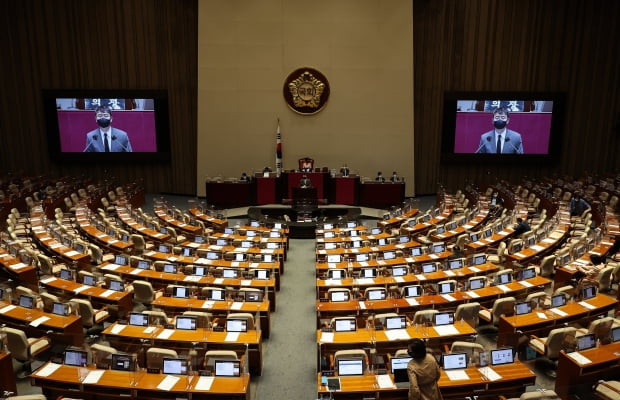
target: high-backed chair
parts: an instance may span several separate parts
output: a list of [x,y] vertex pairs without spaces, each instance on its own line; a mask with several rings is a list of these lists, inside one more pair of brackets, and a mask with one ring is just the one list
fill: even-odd
[[480,303],[476,302],[467,303],[459,304],[456,309],[454,315],[454,321],[460,321],[462,320],[466,322],[475,329],[478,325],[480,307]]
[[7,347],[13,358],[17,361],[22,364],[22,367],[25,372],[30,372],[32,360],[33,362],[37,356],[51,347],[51,341],[48,337],[44,336],[40,338],[28,338],[23,330],[7,327],[0,329],[0,333],[6,334],[7,338]]
[[546,305],[547,297],[548,297],[546,292],[542,291],[539,291],[528,294],[525,301],[530,303],[533,310],[539,307]]
[[607,381],[599,381],[594,387],[594,391],[596,396],[604,400],[620,400],[620,381],[616,380],[609,380]]
[[93,362],[98,368],[102,368],[107,369],[111,362],[111,355],[119,352],[115,348],[98,343],[95,343],[90,346]]
[[204,360],[205,368],[208,371],[213,372],[216,360],[238,360],[238,356],[236,352],[232,350],[209,350],[205,352]]
[[554,274],[555,272],[555,261],[556,257],[554,255],[550,255],[543,258],[540,264],[539,271],[539,275],[543,277],[548,277]]
[[612,282],[612,274],[615,270],[615,266],[607,266],[601,270],[598,274],[596,279],[599,283],[598,290],[601,292],[607,292],[611,290]]
[[151,347],[146,351],[146,363],[148,369],[157,369],[161,370],[163,366],[163,358],[178,358],[178,355],[176,351],[171,349]]
[[500,400],[559,400],[560,398],[555,391],[551,390],[544,389],[540,390],[525,392],[517,398],[513,398],[507,399],[505,396],[501,395],[499,397]]
[[227,319],[245,319],[246,321],[247,330],[251,330],[255,329],[255,323],[253,314],[249,313],[232,313],[228,314]]
[[461,341],[454,341],[451,346],[450,351],[452,353],[466,353],[468,358],[472,363],[477,364],[480,359],[480,353],[483,353],[485,350],[484,346],[481,344],[473,342]]
[[149,324],[158,325],[163,325],[170,324],[172,321],[164,311],[158,310],[146,310],[141,313],[149,316]]
[[383,313],[379,314],[371,315],[368,316],[367,320],[374,323],[375,327],[379,326],[377,325],[385,326],[385,322],[386,318],[390,317],[394,317],[398,316],[398,314],[394,312],[391,312],[387,313]]
[[181,315],[187,316],[191,316],[196,317],[196,327],[199,328],[210,328],[211,326],[212,314],[210,313],[199,311],[184,311]]
[[52,312],[54,302],[62,302],[62,300],[57,296],[47,292],[41,292],[40,295],[43,306],[43,310],[46,312]]
[[432,323],[434,318],[434,315],[439,313],[439,311],[435,309],[429,309],[427,310],[420,310],[415,312],[413,319],[413,324],[416,325],[424,325]]
[[90,301],[86,299],[74,298],[70,301],[78,308],[82,321],[82,324],[89,334],[97,333],[103,331],[103,322],[108,319],[110,315],[105,306],[99,310],[94,309]]
[[150,282],[141,280],[134,280],[133,282],[134,296],[133,300],[137,303],[141,303],[145,305],[150,305],[154,299],[158,297],[162,294],[154,290]]
[[363,370],[365,371],[368,364],[368,356],[364,349],[351,349],[349,350],[339,350],[335,352],[333,358],[332,369],[338,369],[338,364],[340,360],[357,359],[363,360]]
[[491,310],[481,307],[481,310],[479,312],[479,317],[489,323],[495,326],[499,325],[499,320],[502,315],[510,316],[514,314],[514,307],[517,300],[513,297],[503,297],[495,300]]
[[547,337],[542,338],[532,335],[528,345],[540,355],[544,357],[537,360],[537,365],[541,367],[547,376],[554,378],[557,376],[555,369],[556,369],[556,362],[559,356],[560,350],[565,350],[574,349],[575,342],[576,330],[574,327],[566,327],[562,328],[557,328],[552,330]]
[[493,253],[487,253],[487,262],[489,262],[498,265],[503,264],[505,260],[505,258],[504,254],[506,250],[506,244],[504,241],[500,242],[495,252]]
[[577,330],[577,336],[594,333],[596,337],[603,344],[607,344],[611,342],[610,332],[612,327],[614,323],[614,318],[607,316],[608,317],[598,318],[591,321],[587,329],[581,328]]
[[176,229],[172,227],[166,227],[166,231],[171,238],[171,239],[175,244],[185,242],[187,239],[184,235],[177,233]]

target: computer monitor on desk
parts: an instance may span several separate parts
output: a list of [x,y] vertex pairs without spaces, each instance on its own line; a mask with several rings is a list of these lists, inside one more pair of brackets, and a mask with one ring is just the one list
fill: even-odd
[[491,350],[490,355],[491,360],[490,361],[492,366],[511,364],[514,362],[514,354],[512,348],[503,348],[499,349]]
[[451,354],[443,354],[441,358],[441,366],[445,371],[459,369],[463,369],[467,368],[467,353],[453,353]]
[[217,377],[239,377],[241,372],[241,365],[239,360],[214,360],[214,375]]
[[65,350],[63,358],[63,364],[72,366],[76,366],[83,367],[87,365],[88,359],[88,355],[86,351],[82,350]]
[[353,317],[349,318],[339,318],[335,319],[334,324],[334,328],[335,332],[353,332],[357,330],[356,319]]
[[339,359],[338,362],[338,376],[342,377],[345,376],[360,376],[364,374],[363,364],[364,365],[363,359]]
[[345,290],[341,290],[337,291],[338,290],[333,290],[329,292],[329,297],[330,295],[329,301],[334,302],[344,302],[349,301],[349,291]]
[[164,358],[162,365],[162,373],[172,375],[186,375],[188,368],[188,359],[172,358]]
[[148,315],[136,312],[131,312],[129,316],[129,325],[136,326],[140,326],[144,327],[148,326]]

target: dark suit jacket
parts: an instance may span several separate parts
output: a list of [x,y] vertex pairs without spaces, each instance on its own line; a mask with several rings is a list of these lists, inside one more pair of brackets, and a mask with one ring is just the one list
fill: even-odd
[[[506,129],[503,146],[502,147],[502,154],[523,154],[523,149],[521,135],[513,130]],[[487,132],[482,135],[478,149],[475,153],[486,154],[484,153],[492,154],[496,153],[495,131],[493,130]]]
[[[127,134],[125,131],[112,127],[109,132],[111,135],[111,143],[110,152],[132,152],[132,148]],[[104,152],[105,147],[104,146],[103,137],[98,127],[97,129],[87,133],[86,144],[84,152]]]

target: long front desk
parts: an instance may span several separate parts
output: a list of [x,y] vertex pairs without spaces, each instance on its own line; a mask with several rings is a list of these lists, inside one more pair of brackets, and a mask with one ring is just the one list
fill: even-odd
[[[438,384],[444,400],[460,400],[475,397],[480,400],[496,400],[500,394],[506,397],[519,397],[525,390],[525,386],[535,385],[536,375],[525,365],[518,361],[514,364],[490,367],[468,367],[465,371],[469,379],[465,380],[451,380],[442,369]],[[330,391],[322,382],[320,372],[317,376],[317,392],[319,396],[323,395],[335,400],[357,398],[355,399],[370,398],[386,400],[407,399],[408,388],[398,388],[391,386],[379,384],[378,375],[366,372],[363,376],[355,376],[339,377],[341,390],[337,391]],[[499,379],[493,380],[489,379],[489,368],[499,375]],[[389,381],[393,383],[393,377],[389,375]]]
[[30,376],[33,385],[40,386],[44,395],[49,399],[56,398],[60,396],[73,397],[77,395],[81,398],[94,400],[118,398],[145,399],[175,399],[179,398],[200,400],[205,399],[222,399],[249,400],[250,396],[249,373],[239,377],[216,377],[191,375],[181,376],[147,373],[145,369],[135,372],[96,369],[55,364],[48,362]]

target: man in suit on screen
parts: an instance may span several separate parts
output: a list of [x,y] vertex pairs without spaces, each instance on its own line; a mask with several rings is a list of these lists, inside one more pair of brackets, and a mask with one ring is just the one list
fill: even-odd
[[493,116],[492,120],[494,129],[481,135],[480,143],[476,153],[483,154],[523,154],[523,148],[521,134],[506,128],[510,120],[509,112],[507,108],[503,107],[499,107],[493,111]]
[[95,118],[98,128],[87,133],[86,144],[84,152],[132,152],[132,148],[129,139],[128,135],[125,131],[111,127],[112,117],[112,112],[110,107],[106,105],[102,105],[95,108]]

